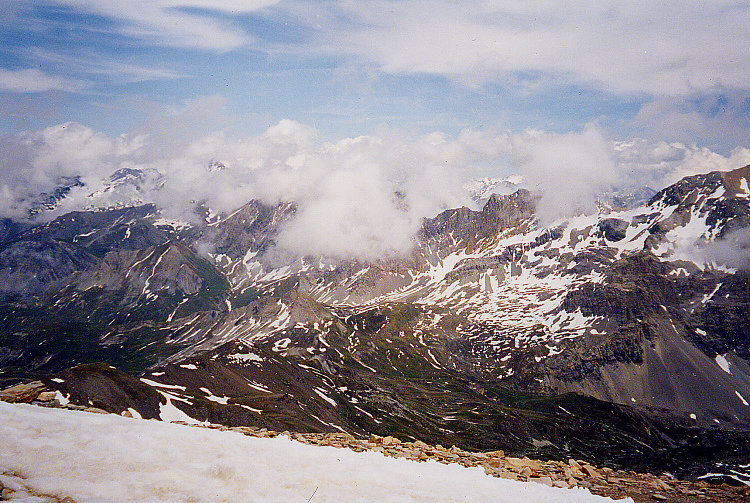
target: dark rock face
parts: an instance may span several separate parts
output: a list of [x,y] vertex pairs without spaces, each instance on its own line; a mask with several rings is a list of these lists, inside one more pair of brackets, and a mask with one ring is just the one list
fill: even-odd
[[[707,296],[699,285],[693,285],[687,296],[682,280],[670,279],[670,266],[658,260],[648,252],[641,252],[614,263],[606,280],[600,285],[587,284],[567,295],[564,304],[568,310],[580,309],[582,313],[603,318],[610,324],[606,337],[579,339],[549,366],[548,377],[554,389],[562,391],[575,391],[625,404],[629,399],[659,407],[695,412],[704,417],[732,417],[744,422],[750,421],[750,412],[741,397],[736,396],[734,389],[745,389],[747,378],[739,366],[731,375],[721,371],[714,360],[714,356],[737,350],[746,355],[748,321],[747,274],[725,275],[725,295],[718,297],[716,302],[703,302],[697,299]],[[706,326],[712,321],[722,328]],[[717,284],[716,279],[706,279],[709,284]]]
[[650,252],[640,252],[615,262],[608,272],[606,281],[601,284],[585,284],[578,290],[572,291],[567,295],[563,305],[569,313],[580,309],[586,315],[606,317],[622,324],[630,324],[646,317],[658,314],[662,306],[674,306],[677,302],[677,295],[674,285],[667,277],[671,267],[657,260]]
[[174,232],[158,228],[152,223],[157,211],[155,205],[142,206],[103,211],[72,212],[57,218],[50,223],[31,229],[23,235],[23,239],[36,240],[50,239],[76,244],[85,248],[91,253],[100,257],[110,250],[136,250],[164,243],[177,237]]
[[0,219],[0,246],[2,246],[9,242],[13,241],[18,236],[31,227],[31,224],[18,222],[8,218]]
[[190,248],[180,243],[169,243],[136,251],[111,251],[97,264],[80,273],[61,294],[55,304],[61,305],[68,299],[76,299],[81,295],[86,295],[86,303],[91,310],[104,316],[113,316],[112,321],[123,322],[127,320],[144,319],[161,322],[172,316],[185,316],[194,312],[225,308],[224,301],[229,289],[229,283],[215,267]]
[[496,236],[499,231],[510,227],[517,226],[532,218],[539,198],[534,196],[527,190],[521,189],[509,196],[501,196],[493,194],[479,213],[465,207],[445,211],[433,219],[425,219],[420,234],[421,238],[427,240],[437,240],[444,239],[447,235],[454,234],[454,238],[468,242],[479,239]]
[[701,189],[702,192],[709,193],[714,193],[722,184],[723,178],[721,172],[712,172],[712,173],[690,176],[686,177],[674,184],[658,192],[649,200],[649,204],[660,202],[667,206],[679,205],[689,201],[691,203],[695,203],[695,198],[691,199],[688,197],[696,193],[696,189]]
[[44,379],[46,388],[59,391],[72,402],[77,404],[93,406],[110,412],[119,414],[130,409],[137,411],[144,419],[150,419],[159,418],[160,405],[167,402],[156,390],[129,375],[106,364],[100,363],[93,363],[72,368],[61,372],[55,379]]
[[230,216],[217,224],[205,230],[204,238],[211,243],[216,253],[223,254],[235,259],[241,258],[249,251],[263,253],[266,249],[274,244],[276,235],[281,225],[291,219],[296,211],[295,205],[288,203],[282,203],[274,207],[268,206],[254,200],[242,207]]
[[607,240],[615,242],[619,241],[625,238],[627,229],[629,226],[628,222],[620,219],[611,218],[600,221],[599,228]]
[[676,206],[671,216],[659,222],[649,230],[651,235],[646,243],[647,247],[654,247],[664,240],[664,235],[676,227],[685,225],[697,216],[705,219],[706,225],[715,232],[716,237],[721,238],[734,231],[750,226],[750,207],[745,197],[736,197],[740,179],[750,176],[750,165],[727,173],[716,172],[688,177],[657,193],[648,203],[653,204],[661,204],[665,206]]
[[750,358],[750,272],[740,270],[735,274],[725,276],[712,292],[707,292],[710,297],[710,302],[703,303],[692,311],[689,319],[692,327],[704,327],[698,331],[694,329],[689,332],[692,341],[709,355],[722,354],[733,351],[743,358]]

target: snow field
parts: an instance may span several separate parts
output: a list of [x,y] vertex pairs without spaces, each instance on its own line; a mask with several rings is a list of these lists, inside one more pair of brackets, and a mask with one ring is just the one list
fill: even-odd
[[[49,409],[28,405],[0,403],[0,479],[10,485],[19,482],[38,495],[61,498],[69,495],[78,503],[127,502],[311,502],[372,502],[427,503],[441,502],[504,503],[579,503],[613,501],[579,489],[557,489],[534,483],[524,483],[489,477],[481,469],[441,464],[434,461],[419,463],[385,457],[375,452],[356,453],[347,449],[304,445],[284,437],[264,439],[247,437],[237,433],[60,409]],[[51,498],[22,498],[27,501],[56,501]]]

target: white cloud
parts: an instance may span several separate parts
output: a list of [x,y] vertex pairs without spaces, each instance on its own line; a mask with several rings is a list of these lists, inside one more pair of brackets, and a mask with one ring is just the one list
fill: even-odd
[[166,7],[173,8],[181,8],[190,7],[234,13],[245,13],[254,11],[277,4],[281,0],[162,0],[160,3]]
[[697,250],[702,253],[706,262],[711,262],[725,265],[729,267],[747,270],[750,270],[750,234],[746,228],[733,231],[729,233],[721,239],[716,240],[708,243],[704,248]]
[[[461,187],[475,163],[491,158],[499,152],[489,134],[486,142],[479,140],[484,134],[467,132],[456,139],[438,133],[424,137],[405,137],[399,134],[346,138],[333,142],[317,142],[315,130],[290,120],[281,121],[260,135],[231,140],[220,133],[198,135],[171,123],[151,122],[158,127],[113,138],[79,124],[69,123],[35,132],[3,137],[0,183],[5,189],[1,214],[22,219],[40,193],[50,193],[63,176],[80,176],[88,187],[73,189],[55,214],[81,208],[93,202],[102,205],[126,204],[133,198],[140,202],[155,202],[170,216],[189,219],[196,201],[205,200],[217,211],[231,211],[255,197],[271,204],[292,200],[298,204],[297,218],[282,233],[278,242],[288,253],[372,257],[408,252],[423,216],[432,216],[443,209],[472,203]],[[153,178],[138,192],[130,188],[100,193],[92,200],[88,195],[98,190],[112,172],[120,168],[154,169],[162,174],[162,179]],[[189,124],[200,120],[200,113],[208,114],[215,101],[207,99],[180,113],[180,118]],[[224,162],[226,169],[212,173],[205,169],[213,158]]]
[[[443,209],[473,204],[462,188],[465,181],[476,176],[523,174],[530,189],[543,193],[539,216],[545,222],[590,208],[596,194],[613,186],[626,187],[652,186],[657,189],[686,175],[718,169],[726,170],[750,163],[750,150],[737,148],[727,157],[703,148],[676,143],[610,140],[593,124],[581,131],[562,134],[531,130],[515,133],[468,129],[453,137],[439,132],[420,136],[385,130],[381,134],[320,142],[314,129],[294,121],[283,120],[259,135],[233,139],[220,132],[206,135],[191,125],[215,120],[224,101],[214,96],[196,101],[129,134],[112,137],[76,123],[67,123],[37,131],[0,137],[0,215],[23,219],[42,193],[51,193],[63,177],[79,176],[87,186],[74,188],[53,215],[94,204],[103,206],[153,201],[169,216],[190,220],[196,201],[206,200],[214,210],[230,212],[254,198],[270,204],[294,200],[298,206],[296,218],[284,228],[277,242],[284,253],[369,258],[408,253],[423,217],[432,217]],[[143,169],[148,175],[141,187],[125,186],[89,197],[102,187],[111,173],[122,168]],[[212,160],[220,160],[227,168],[209,173],[207,167]]]
[[548,223],[561,216],[570,216],[593,211],[596,196],[609,189],[620,184],[620,172],[615,164],[611,144],[596,126],[590,125],[581,133],[554,134],[532,131],[513,137],[513,149],[515,161],[525,179],[529,189],[543,194],[536,213],[542,222]]
[[0,90],[23,93],[34,93],[48,91],[79,91],[90,86],[90,83],[80,80],[51,75],[37,69],[32,69],[10,70],[0,68]]
[[223,51],[229,50],[249,44],[253,39],[242,30],[210,16],[185,10],[193,8],[234,13],[248,13],[274,4],[279,0],[259,0],[242,2],[238,0],[219,0],[215,2],[204,0],[161,0],[146,2],[138,0],[122,0],[115,2],[107,0],[58,0],[57,3],[65,5],[77,10],[104,16],[117,22],[116,29],[118,33],[148,42],[172,46]]
[[637,139],[626,141],[614,142],[614,157],[622,180],[644,186],[649,186],[657,190],[676,182],[686,176],[714,171],[727,171],[750,164],[750,149],[739,147],[732,149],[728,155],[723,155],[708,148],[678,142],[652,141]]
[[750,146],[750,118],[747,111],[749,101],[746,93],[738,92],[725,92],[720,94],[701,96],[687,100],[670,97],[659,97],[644,104],[636,115],[630,120],[630,124],[636,127],[649,137],[666,139],[672,141],[695,142],[699,141],[703,144],[727,150],[738,145]]
[[[729,0],[706,2],[687,0],[655,3],[638,0],[573,1],[569,2],[487,0],[467,3],[442,0],[407,2],[392,0],[378,0],[367,2],[330,1],[327,11],[311,18],[309,22],[320,34],[318,49],[339,54],[350,54],[374,63],[387,72],[408,74],[421,72],[444,75],[472,85],[488,82],[532,81],[583,84],[616,93],[648,93],[654,95],[682,94],[723,86],[733,88],[747,88],[747,76],[750,72],[750,40],[745,35],[750,5]],[[309,10],[297,3],[296,12],[302,23],[309,15]]]

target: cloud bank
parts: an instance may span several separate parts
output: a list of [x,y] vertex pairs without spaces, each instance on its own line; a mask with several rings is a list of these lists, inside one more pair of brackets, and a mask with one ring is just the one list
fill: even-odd
[[620,173],[614,161],[611,143],[606,140],[599,129],[590,124],[580,133],[554,134],[530,131],[523,135],[517,135],[512,138],[515,160],[530,190],[543,194],[537,209],[537,215],[542,223],[550,223],[558,217],[594,212],[596,196],[621,184]]
[[[538,216],[544,222],[592,209],[596,195],[613,187],[625,188],[649,185],[657,189],[690,173],[730,169],[750,163],[750,150],[737,148],[729,157],[684,144],[640,141],[618,142],[606,137],[594,124],[581,131],[562,134],[531,130],[516,133],[468,129],[453,137],[439,132],[419,136],[396,131],[331,141],[318,141],[315,129],[291,120],[282,120],[259,135],[234,139],[220,132],[205,135],[190,126],[221,104],[210,98],[195,102],[172,118],[155,119],[132,133],[112,137],[77,123],[66,123],[45,129],[0,137],[0,216],[26,220],[43,199],[61,185],[79,179],[85,186],[74,186],[56,209],[35,218],[50,218],[70,210],[149,203],[158,205],[166,217],[194,222],[196,203],[204,201],[217,213],[233,211],[254,198],[270,204],[293,200],[298,206],[297,217],[282,230],[278,245],[291,254],[370,259],[408,253],[424,216],[432,217],[445,208],[474,204],[463,186],[467,180],[480,176],[523,175],[529,188],[543,194]],[[109,178],[119,169],[141,174],[125,182]],[[223,163],[223,169],[208,170],[214,160]]]
[[[619,94],[646,93],[656,96],[685,94],[720,87],[748,89],[747,76],[750,72],[750,40],[745,35],[750,5],[730,0],[699,2],[695,0],[670,1],[656,4],[642,0],[618,1],[613,0],[564,2],[488,0],[471,4],[442,0],[412,2],[378,0],[369,2],[328,2],[328,17],[314,19],[320,27],[319,49],[334,53],[347,52],[372,63],[388,73],[424,73],[445,75],[472,86],[492,81],[523,86],[577,83]],[[305,10],[300,6],[298,15],[301,19]]]
[[704,250],[706,261],[727,266],[731,268],[739,269],[750,270],[750,234],[747,229],[739,229],[728,234],[721,239],[712,242],[707,245]]

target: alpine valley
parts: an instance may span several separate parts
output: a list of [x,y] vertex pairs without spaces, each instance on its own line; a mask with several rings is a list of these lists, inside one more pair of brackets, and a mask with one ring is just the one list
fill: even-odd
[[[301,432],[347,432],[360,437],[371,433],[477,450],[496,450],[540,458],[585,458],[612,467],[696,477],[711,473],[741,481],[750,456],[750,278],[747,265],[750,224],[750,167],[687,177],[663,190],[602,196],[597,213],[542,224],[535,216],[539,197],[507,180],[478,180],[472,185],[482,209],[452,208],[423,221],[409,255],[372,261],[311,256],[297,257],[278,253],[276,237],[297,212],[294,200],[272,206],[253,200],[229,214],[217,214],[197,201],[198,224],[164,219],[156,205],[141,204],[68,213],[42,224],[4,220],[0,236],[0,383],[5,386],[36,378],[70,402],[148,418],[253,426]],[[133,169],[114,173],[111,185],[149,183],[156,175]],[[38,216],[53,208],[79,180],[69,180],[35,207]]]

